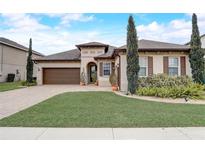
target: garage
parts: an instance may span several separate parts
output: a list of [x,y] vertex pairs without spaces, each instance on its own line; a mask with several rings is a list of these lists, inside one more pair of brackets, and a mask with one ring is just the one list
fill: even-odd
[[79,84],[80,82],[80,68],[43,68],[43,84]]

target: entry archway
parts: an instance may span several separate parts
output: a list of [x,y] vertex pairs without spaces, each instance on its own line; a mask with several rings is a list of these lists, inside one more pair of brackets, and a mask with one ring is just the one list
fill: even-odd
[[88,80],[88,84],[92,84],[96,82],[97,78],[97,67],[96,63],[92,62],[89,62],[87,65],[87,72]]

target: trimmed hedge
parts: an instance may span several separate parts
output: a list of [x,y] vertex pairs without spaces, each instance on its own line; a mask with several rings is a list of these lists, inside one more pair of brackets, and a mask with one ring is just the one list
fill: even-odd
[[137,95],[148,96],[153,96],[165,98],[187,98],[198,99],[202,99],[204,98],[205,88],[205,86],[193,82],[190,78],[186,76],[176,77],[172,77],[165,75],[155,75],[151,77],[144,77],[139,79],[140,86],[138,90],[136,91]]
[[191,78],[187,76],[175,76],[177,77],[173,76],[173,77],[163,74],[157,74],[159,75],[155,75],[146,77],[139,78],[138,83],[139,81],[139,87],[172,87],[179,86],[184,85],[182,86],[187,86],[193,83]]

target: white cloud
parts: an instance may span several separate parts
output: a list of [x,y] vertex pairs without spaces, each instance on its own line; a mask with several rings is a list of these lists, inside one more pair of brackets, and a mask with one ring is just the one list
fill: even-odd
[[72,14],[68,13],[56,14],[50,13],[52,14],[45,14],[48,16],[52,18],[53,18],[57,17],[61,19],[60,25],[69,26],[70,26],[70,23],[74,21],[87,22],[94,20],[94,15],[87,15],[80,13],[74,13]]
[[[9,38],[24,45],[28,46],[29,38],[32,37],[33,41],[33,48],[38,51],[44,54],[50,54],[67,50],[75,48],[75,45],[78,44],[91,41],[97,41],[113,45],[118,46],[124,45],[126,41],[126,24],[124,29],[116,29],[112,28],[113,26],[109,27],[107,31],[103,31],[100,29],[71,31],[66,27],[74,21],[79,22],[86,22],[93,21],[94,16],[90,15],[80,14],[45,14],[51,18],[60,18],[60,22],[58,28],[45,25],[41,23],[41,20],[29,14],[2,14],[1,16],[3,19],[3,26],[8,28],[0,28],[0,36]],[[139,38],[170,42],[177,43],[185,43],[190,40],[191,30],[191,16],[187,15],[188,18],[180,19],[176,19],[171,21],[167,23],[158,23],[156,20],[148,24],[142,24],[137,26],[137,30]],[[202,35],[205,31],[205,14],[199,14],[198,17],[198,24]]]
[[68,24],[72,21],[77,21],[86,22],[91,21],[95,18],[94,17],[93,15],[87,16],[83,14],[67,14],[63,16],[62,15],[61,21],[62,19],[61,24],[65,25],[63,24]]
[[26,14],[2,14],[2,16],[5,20],[6,19],[4,23],[6,25],[13,28],[14,29],[21,29],[25,31],[29,31],[42,30],[48,29],[49,27],[45,25],[38,23],[40,22],[36,19],[31,17],[30,15]]
[[149,31],[150,32],[160,31],[163,26],[163,25],[158,24],[156,21],[153,22],[147,25],[141,25],[137,26],[138,29],[137,30],[141,32]]
[[[181,43],[181,44],[185,43],[189,41],[191,36],[191,29],[192,25],[191,20],[191,14],[188,14],[188,19],[176,19],[171,21],[167,23],[164,23],[162,24],[155,21],[152,22],[152,23],[145,25],[141,25],[137,26],[138,35],[140,38],[157,40],[160,41],[164,41],[176,43]],[[205,14],[197,14],[198,18],[198,23],[201,34],[204,34],[205,32]]]
[[180,29],[189,28],[190,30],[191,26],[191,21],[187,21],[184,19],[175,19],[177,20],[173,20],[170,22],[170,26],[174,28],[175,29]]
[[[3,19],[3,24],[7,26],[9,28],[4,29],[0,29],[0,36],[5,37],[20,43],[24,45],[28,46],[28,42],[29,38],[33,38],[33,47],[34,49],[47,55],[50,54],[70,49],[75,48],[75,44],[76,44],[93,40],[98,39],[99,33],[99,32],[92,30],[94,31],[86,31],[70,32],[70,31],[63,28],[56,29],[55,27],[50,27],[46,25],[40,23],[37,19],[32,16],[28,14],[0,14]],[[93,16],[86,16],[82,14],[70,14],[72,15],[66,14],[50,14],[48,15],[54,17],[59,16],[62,20],[60,21],[64,23],[74,21],[87,22],[92,20]]]

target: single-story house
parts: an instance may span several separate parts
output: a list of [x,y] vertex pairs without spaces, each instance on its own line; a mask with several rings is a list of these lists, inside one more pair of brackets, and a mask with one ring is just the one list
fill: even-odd
[[[118,48],[110,45],[97,42],[91,42],[77,45],[75,49],[39,58],[35,59],[35,61],[38,65],[37,80],[38,85],[47,84],[80,84],[80,75],[82,71],[86,74],[87,84],[93,84],[93,74],[97,75],[98,86],[110,86],[109,79],[111,72],[115,70],[117,77],[119,87],[121,91],[127,91],[127,77],[126,72],[127,62],[126,45]],[[189,56],[190,46],[147,40],[143,39],[138,41],[139,51],[139,59],[140,69],[139,76],[146,76],[161,73],[165,73],[169,75],[186,75],[191,76],[191,71],[188,54]]]
[[[20,80],[26,80],[26,69],[28,52],[28,48],[18,43],[3,37],[0,37],[0,82],[5,82],[7,79],[8,74],[13,73],[11,74],[15,74],[15,81]],[[44,55],[38,52],[34,51],[33,52],[32,58],[39,58],[44,56]],[[34,64],[34,68],[33,75],[35,78],[37,75],[37,66],[38,65]]]

